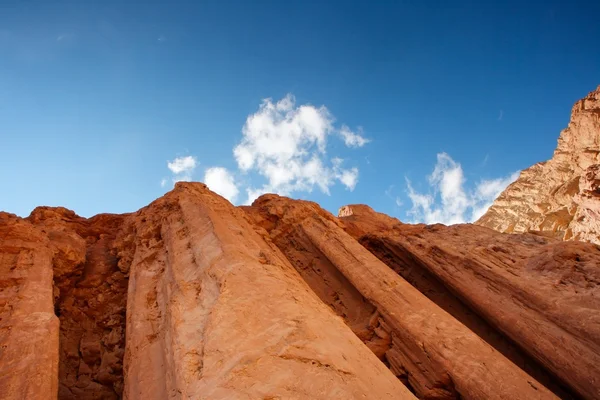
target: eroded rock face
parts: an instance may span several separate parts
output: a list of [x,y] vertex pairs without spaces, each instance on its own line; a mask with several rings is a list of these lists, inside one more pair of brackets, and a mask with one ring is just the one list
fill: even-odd
[[264,195],[245,209],[258,225],[265,229],[274,243],[278,246],[322,300],[337,312],[374,353],[383,358],[395,374],[414,390],[418,397],[428,399],[460,399],[556,398],[552,393],[407,282],[378,259],[344,231],[339,221],[314,203],[289,199],[274,195]]
[[311,291],[280,251],[255,231],[246,214],[200,184],[179,183],[175,190],[138,212],[130,215],[100,215],[86,220],[63,208],[39,207],[26,220],[0,212],[0,387],[3,399],[245,399],[249,398],[332,399],[409,399],[415,397],[336,315]]
[[125,368],[125,398],[142,400],[171,398],[216,399],[306,399],[356,399],[369,398],[388,399],[413,398],[411,394],[361,342],[313,293],[281,253],[253,229],[244,213],[200,184],[179,183],[174,191],[135,214],[124,228],[121,252],[131,254]]
[[0,386],[2,399],[307,399],[481,399],[534,399],[598,397],[599,330],[597,290],[600,259],[597,246],[576,242],[562,242],[534,235],[504,235],[478,226],[410,226],[363,206],[346,206],[339,220],[313,203],[266,194],[249,207],[235,207],[199,183],[178,183],[174,190],[135,213],[82,218],[65,208],[37,207],[27,219],[0,212]]
[[[473,225],[456,225],[447,227],[442,225],[409,225],[396,222],[383,228],[376,214],[363,207],[357,207],[355,212],[341,219],[349,233],[361,232],[355,237],[369,250],[431,299],[526,371],[564,398],[571,393],[589,399],[600,398],[600,297],[600,249],[595,245],[576,241],[567,242],[532,234],[507,235]],[[559,386],[551,385],[554,380],[562,382]]]
[[59,360],[58,346],[59,338],[59,322],[53,311],[52,270],[53,251],[50,249],[48,237],[30,223],[10,214],[0,212],[0,390],[2,399],[33,399],[56,398],[58,387],[57,379]]
[[54,309],[60,320],[59,369],[59,399],[119,399],[123,392],[123,358],[125,342],[125,314],[128,280],[126,274],[118,269],[114,239],[127,215],[99,215],[89,219],[81,218],[71,211],[63,208],[37,207],[27,219],[48,236],[50,246],[55,255],[53,261],[54,285]]
[[600,244],[600,86],[595,91],[576,103],[572,110],[570,123],[566,129],[561,132],[554,155],[549,161],[536,164],[520,173],[520,177],[501,194],[484,216],[475,223],[506,233],[536,231],[548,232],[563,240],[580,240]]

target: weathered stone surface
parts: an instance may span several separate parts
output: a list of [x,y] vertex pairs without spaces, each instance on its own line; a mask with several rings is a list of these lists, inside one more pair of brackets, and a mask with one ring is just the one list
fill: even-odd
[[244,213],[201,184],[179,183],[175,190],[136,213],[127,215],[99,215],[86,220],[63,208],[38,207],[26,220],[0,212],[0,391],[2,399],[190,399],[304,398],[325,399],[407,399],[415,397],[332,311],[320,301],[276,247],[257,234]]
[[128,306],[125,399],[193,398],[198,399],[243,399],[308,398],[316,399],[411,398],[411,394],[334,314],[314,295],[281,253],[255,233],[244,213],[200,184],[179,183],[174,191],[136,213],[124,230],[122,252],[132,251]]
[[[363,206],[343,207],[339,220],[313,203],[266,194],[249,207],[237,208],[199,183],[178,183],[175,189],[136,213],[82,218],[65,208],[38,207],[26,219],[0,212],[0,391],[2,399],[279,399],[399,399],[419,397],[426,399],[529,399],[598,397],[600,326],[598,296],[600,255],[597,246],[578,242],[562,242],[531,234],[505,235],[478,226],[410,226]],[[589,173],[591,183],[599,179],[593,167]]]
[[59,369],[59,399],[118,399],[123,392],[123,379],[122,364],[124,348],[125,318],[125,309],[127,289],[127,278],[117,269],[117,260],[113,243],[115,235],[126,216],[114,215],[99,215],[89,219],[81,218],[71,211],[63,208],[37,207],[27,219],[48,237],[48,246],[54,254],[52,262],[54,302],[54,309],[60,320]]
[[58,387],[58,359],[59,323],[53,309],[52,270],[53,252],[45,235],[31,224],[13,215],[0,212],[0,398],[5,399],[49,399],[56,398]]
[[558,238],[566,240],[580,240],[600,244],[600,87],[574,105],[568,127],[561,132],[553,157],[548,161],[539,163],[522,171],[519,178],[502,193],[487,212],[475,223],[503,232],[527,232],[531,230],[550,232]]
[[505,399],[556,398],[553,394],[429,299],[380,261],[344,231],[337,219],[314,203],[289,199],[274,195],[264,195],[244,209],[283,252],[317,294],[344,319],[375,353],[383,357],[390,365],[393,372],[410,385],[419,397],[430,399]]
[[[348,230],[367,248],[430,298],[534,376],[538,367],[498,338],[498,332],[511,339],[541,367],[557,377],[574,392],[588,399],[600,398],[600,268],[600,249],[595,245],[576,241],[566,242],[531,234],[509,235],[473,225],[433,226],[403,224],[396,221],[384,227],[376,214],[363,206],[347,206],[341,219]],[[548,377],[542,377],[541,381],[549,386]],[[564,397],[569,394],[554,389]]]

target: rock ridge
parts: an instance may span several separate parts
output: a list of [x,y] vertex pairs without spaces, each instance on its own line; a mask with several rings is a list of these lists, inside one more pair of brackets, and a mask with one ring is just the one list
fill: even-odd
[[543,231],[563,240],[580,240],[600,244],[600,86],[573,105],[569,126],[560,133],[556,150],[550,160],[538,163],[522,171],[518,179],[506,188],[489,209],[475,224],[483,226],[507,233],[535,231]]

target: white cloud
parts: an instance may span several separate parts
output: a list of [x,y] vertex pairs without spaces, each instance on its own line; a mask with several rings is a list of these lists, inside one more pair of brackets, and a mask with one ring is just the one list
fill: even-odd
[[[288,95],[275,103],[270,99],[265,99],[257,112],[248,117],[242,130],[243,138],[233,151],[239,169],[243,172],[256,172],[267,181],[261,188],[251,187],[246,189],[248,196],[246,203],[251,203],[255,198],[264,193],[275,193],[286,195],[300,191],[310,192],[316,187],[324,193],[329,194],[329,189],[336,181],[341,182],[348,190],[353,190],[358,182],[358,171],[356,167],[346,169],[341,166],[343,160],[335,157],[328,162],[326,158],[327,139],[329,135],[338,132],[334,126],[334,119],[325,106],[317,107],[310,105],[296,105],[295,97]],[[344,138],[346,144],[351,143],[355,147],[359,147],[367,143],[367,139],[350,131],[347,127],[343,126],[339,132]]]
[[228,200],[233,203],[235,202],[239,193],[239,190],[236,184],[233,176],[227,169],[220,167],[212,167],[205,170],[204,182],[211,190],[226,198]]
[[175,174],[190,173],[195,169],[197,165],[197,159],[193,156],[187,156],[183,157],[177,157],[172,161],[168,162],[168,166],[169,170]]
[[346,125],[343,125],[339,132],[343,139],[346,146],[351,147],[358,148],[356,147],[361,147],[370,142],[370,140],[364,137],[360,134],[355,133],[350,130]]
[[407,178],[407,193],[412,203],[412,209],[407,213],[413,217],[414,222],[424,222],[428,224],[437,223],[451,224],[471,222],[476,220],[487,211],[497,196],[511,183],[518,178],[519,171],[514,173],[507,177],[490,180],[483,180],[478,183],[473,191],[466,191],[464,174],[460,164],[456,162],[447,153],[438,153],[437,162],[433,172],[428,178],[430,189],[428,193],[417,193]]
[[358,175],[359,173],[358,168],[354,167],[350,169],[346,169],[342,168],[343,159],[339,158],[332,159],[333,167],[333,174],[334,178],[340,181],[348,190],[353,191],[355,187],[358,182]]
[[[198,164],[196,157],[192,156],[181,156],[183,157],[178,157],[171,161],[167,161],[167,168],[171,171],[173,175],[171,180],[174,185],[176,182],[185,181],[191,181],[193,173]],[[165,187],[168,181],[165,177],[161,181],[161,187]]]

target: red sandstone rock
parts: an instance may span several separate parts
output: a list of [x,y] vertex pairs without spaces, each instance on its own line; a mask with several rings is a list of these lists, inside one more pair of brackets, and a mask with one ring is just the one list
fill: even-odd
[[[472,310],[499,332],[512,340],[544,368],[581,396],[590,399],[600,398],[600,250],[596,245],[580,242],[562,242],[531,234],[513,235],[501,234],[485,228],[472,225],[432,226],[391,223],[385,228],[376,214],[364,207],[346,206],[341,219],[350,233],[361,233],[356,237],[367,248],[434,301],[475,331],[482,323],[468,313]],[[518,363],[526,365],[527,361],[484,331],[478,333],[496,347],[504,346],[501,350]]]
[[125,395],[129,399],[163,399],[168,397],[202,399],[231,399],[242,398],[261,399],[290,398],[333,399],[366,398],[387,399],[412,398],[411,394],[334,314],[316,297],[281,253],[255,233],[244,213],[200,184],[180,183],[175,190],[134,215],[123,230],[123,252],[132,252],[128,308]]
[[56,398],[58,386],[57,376],[59,356],[58,352],[59,324],[53,310],[52,273],[52,262],[53,254],[46,235],[29,223],[13,215],[0,212],[0,397],[4,399],[49,399]]
[[[576,242],[564,243],[534,235],[503,235],[478,226],[410,226],[363,206],[344,207],[342,222],[313,203],[287,199],[273,195],[262,196],[252,207],[237,208],[199,183],[179,183],[174,190],[133,215],[99,215],[87,220],[64,208],[39,207],[26,219],[0,212],[0,391],[2,399],[161,399],[168,398],[231,399],[243,398],[386,399],[414,398],[405,385],[424,399],[532,399],[577,396],[597,399],[600,332],[598,293],[600,255],[597,246]],[[392,270],[352,238],[356,237]],[[590,170],[590,182],[597,180],[597,172]]]
[[[256,234],[245,214],[201,184],[179,183],[175,190],[138,212],[130,215],[100,215],[86,220],[63,208],[38,207],[26,220],[0,212],[0,391],[2,399],[142,399],[191,398],[195,399],[280,398],[348,399],[353,398],[401,399],[415,398],[339,318],[319,300],[277,248]],[[54,309],[60,319],[60,330]]]
[[[314,203],[289,199],[273,195],[264,195],[255,201],[251,207],[244,208],[287,257],[322,300],[339,313],[372,350],[385,358],[395,373],[409,384],[422,399],[511,399],[556,398],[553,394],[449,314],[439,307],[375,257],[344,231],[337,220]],[[378,221],[387,219],[381,216]]]

